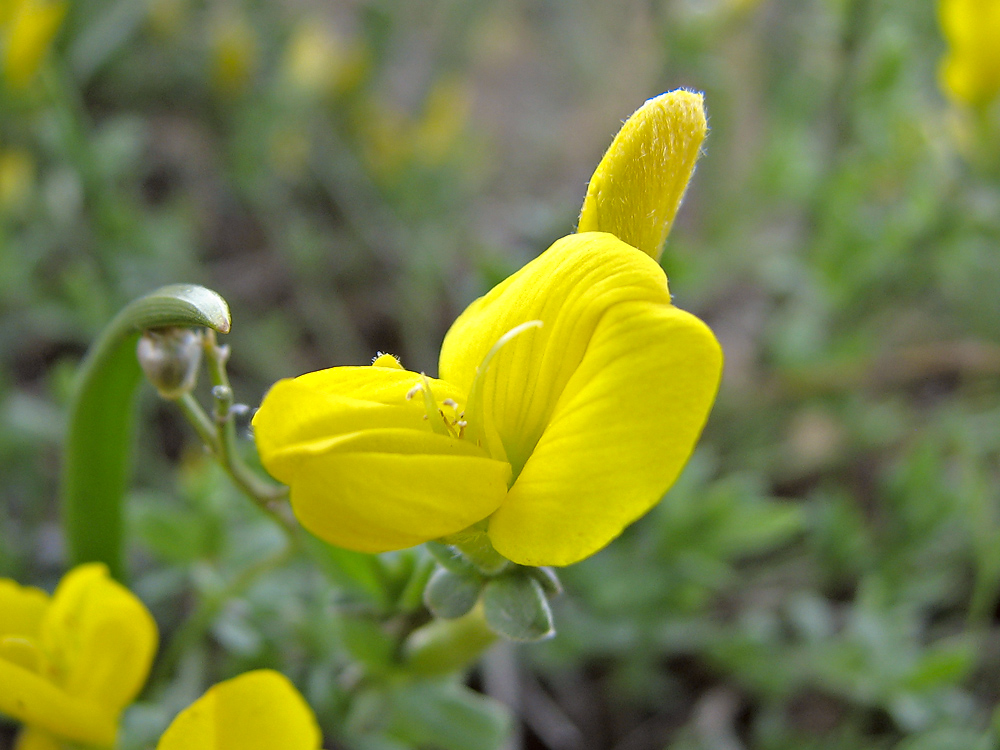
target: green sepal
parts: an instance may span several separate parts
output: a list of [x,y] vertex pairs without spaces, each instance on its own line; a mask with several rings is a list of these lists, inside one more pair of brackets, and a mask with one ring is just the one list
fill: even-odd
[[464,615],[471,611],[479,597],[483,584],[482,578],[475,574],[460,574],[444,568],[438,568],[427,583],[423,595],[423,600],[428,609],[438,618],[453,619]]
[[526,567],[524,568],[532,578],[538,581],[548,598],[561,595],[563,591],[561,582],[554,568],[545,566],[546,567]]
[[80,368],[69,410],[61,482],[62,521],[70,564],[97,561],[106,563],[115,579],[124,579],[122,504],[127,485],[133,425],[132,405],[141,374],[135,351],[138,338],[144,330],[167,327],[208,327],[222,333],[229,332],[231,323],[228,305],[217,293],[200,286],[183,284],[164,287],[129,304],[106,326],[88,352]]
[[434,541],[425,542],[425,547],[428,551],[441,566],[457,574],[467,574],[476,570],[473,564],[467,560],[457,548]]
[[483,611],[487,625],[497,634],[511,641],[530,642],[543,640],[554,636],[555,632],[551,610],[541,584],[532,576],[518,571],[513,571],[489,580],[482,592]]
[[440,541],[455,548],[460,551],[462,556],[482,574],[488,576],[494,576],[509,567],[511,563],[494,549],[485,530],[485,525],[481,523],[442,538]]

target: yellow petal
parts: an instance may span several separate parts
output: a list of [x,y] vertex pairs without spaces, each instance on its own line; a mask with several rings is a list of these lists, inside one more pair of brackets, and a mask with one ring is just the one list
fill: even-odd
[[179,714],[163,735],[156,750],[303,750],[319,750],[321,736],[314,715],[301,695],[287,678],[274,671],[261,670],[247,673],[214,686],[193,704]]
[[31,638],[16,636],[2,636],[0,640],[0,659],[25,668],[33,672],[40,673],[44,666],[44,659],[36,640]]
[[599,231],[610,233],[658,260],[691,175],[707,130],[702,94],[677,90],[649,100],[625,122],[592,176],[579,221],[579,232]]
[[405,548],[461,530],[493,513],[505,496],[511,467],[504,462],[493,460],[470,442],[422,431],[399,429],[372,429],[342,437],[299,444],[273,459],[288,470],[292,508],[302,524],[313,533],[332,544],[364,552],[378,552]]
[[567,565],[596,552],[656,503],[674,481],[693,450],[713,402],[721,375],[722,353],[711,331],[694,316],[665,304],[637,301],[611,306],[600,319],[584,358],[561,394],[548,426],[499,510],[491,517],[488,532],[496,550],[514,562],[527,565]]
[[114,718],[138,693],[145,681],[156,649],[158,637],[155,622],[143,604],[129,591],[109,577],[106,567],[100,564],[84,564],[70,571],[62,580],[56,590],[41,625],[42,649],[53,663],[65,691],[71,695],[91,700]]
[[116,732],[116,717],[94,701],[68,695],[43,676],[16,664],[0,659],[0,713],[13,717],[26,724],[49,732],[63,738],[105,747],[113,744]]
[[515,477],[535,447],[552,414],[561,393],[583,359],[595,328],[610,307],[637,299],[669,305],[670,297],[664,272],[650,257],[606,233],[573,234],[556,242],[547,251],[471,305],[452,326],[442,346],[440,366],[442,378],[467,391],[484,356],[499,338],[516,326],[531,320],[542,320],[542,328],[526,331],[499,350],[484,380],[484,399],[488,412],[486,416],[499,433]]
[[[407,400],[407,394],[425,381],[420,375],[396,367],[337,367],[277,383],[265,398],[253,422],[261,460],[272,475],[289,485],[292,507],[302,525],[332,544],[360,551],[378,552],[409,547],[462,529],[488,516],[503,500],[511,468],[504,462],[494,460],[471,442],[433,432],[431,424],[446,432],[442,415],[428,412],[422,392]],[[455,420],[462,406],[445,406],[444,400],[464,401],[464,391],[441,381],[426,379],[436,402],[450,420]]]
[[[315,372],[276,383],[265,397],[253,421],[257,448],[264,466],[276,478],[290,485],[291,479],[276,457],[295,444],[345,435],[368,429],[387,428],[401,428],[432,432],[422,397],[407,399],[407,393],[421,381],[421,375],[397,367],[374,366],[370,367],[338,367]],[[462,403],[465,395],[449,384],[430,379],[431,387],[439,404],[447,397]]]
[[32,80],[52,42],[63,20],[67,7],[66,2],[50,2],[46,0],[26,0],[21,2],[8,27],[6,45],[3,51],[3,74],[13,88],[23,88]]
[[996,43],[1000,34],[1000,4],[994,0],[941,0],[938,10],[942,30],[949,43],[949,53],[942,62],[941,70],[942,82],[947,93],[954,99],[972,105],[985,105],[1000,93],[1000,46]]
[[30,587],[23,587],[8,579],[0,579],[0,637],[15,635],[33,639],[37,637],[42,616],[49,602],[49,597],[44,591]]

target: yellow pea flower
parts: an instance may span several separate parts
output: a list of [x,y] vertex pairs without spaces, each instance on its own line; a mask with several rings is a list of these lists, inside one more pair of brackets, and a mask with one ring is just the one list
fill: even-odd
[[312,711],[290,681],[279,673],[271,670],[259,670],[244,674],[216,685],[190,706],[179,714],[165,732],[157,746],[157,750],[301,750],[319,750],[321,735]]
[[261,458],[269,472],[289,485],[293,510],[306,528],[333,544],[369,553],[404,548],[480,525],[499,554],[524,565],[567,565],[595,553],[659,501],[684,466],[701,432],[718,387],[723,357],[713,334],[700,320],[672,305],[666,277],[656,261],[692,171],[706,129],[701,95],[677,90],[649,101],[625,123],[591,180],[580,221],[580,233],[560,239],[543,254],[469,306],[448,332],[441,349],[439,381],[403,369],[392,356],[382,355],[369,367],[337,367],[278,382],[266,396],[253,422]]
[[61,25],[67,9],[67,3],[59,0],[0,0],[0,43],[3,77],[12,88],[25,88],[32,80]]
[[941,27],[950,48],[941,65],[941,79],[946,93],[956,101],[974,106],[982,106],[990,103],[1000,92],[1000,6],[1000,0],[940,0],[938,8]]
[[26,727],[18,742],[19,750],[58,748],[60,739],[101,747],[114,745],[120,711],[134,699],[145,681],[157,644],[157,626],[148,611],[134,595],[110,578],[104,564],[84,564],[70,571],[61,581],[52,597],[37,589],[20,586],[8,579],[0,579],[0,711],[25,723]]

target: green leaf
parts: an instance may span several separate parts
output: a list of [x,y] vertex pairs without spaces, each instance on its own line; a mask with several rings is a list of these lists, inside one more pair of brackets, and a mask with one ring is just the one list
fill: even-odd
[[388,608],[390,601],[390,595],[385,567],[377,556],[336,547],[326,543],[310,534],[304,532],[303,537],[306,549],[312,560],[329,579],[354,595],[363,598],[381,610]]
[[133,424],[132,407],[141,372],[135,354],[136,341],[143,330],[173,326],[204,326],[225,334],[230,328],[230,314],[225,300],[216,293],[203,287],[183,284],[164,287],[129,304],[107,325],[88,352],[80,368],[70,409],[61,480],[62,520],[71,565],[91,561],[104,562],[117,579],[124,578],[122,506],[128,479]]
[[418,747],[432,747],[444,750],[498,750],[507,739],[511,725],[511,718],[507,710],[499,703],[459,684],[433,681],[420,681],[397,687],[390,692],[388,734],[399,740]]
[[208,558],[218,553],[224,535],[219,519],[185,506],[179,506],[175,499],[171,502],[151,496],[132,494],[130,501],[129,518],[131,522],[129,527],[156,556],[165,561],[177,564],[186,564],[200,558]]
[[933,646],[924,651],[916,667],[906,681],[907,688],[913,690],[927,690],[954,685],[964,680],[975,666],[975,651],[969,644],[957,643],[946,646]]
[[483,611],[487,623],[492,630],[508,640],[527,642],[537,641],[552,637],[555,633],[551,611],[542,587],[534,577],[519,572],[505,574],[488,581],[483,590]]
[[339,620],[338,627],[345,650],[358,662],[374,673],[384,673],[393,667],[396,647],[396,642],[385,630],[377,620],[363,617],[344,617]]

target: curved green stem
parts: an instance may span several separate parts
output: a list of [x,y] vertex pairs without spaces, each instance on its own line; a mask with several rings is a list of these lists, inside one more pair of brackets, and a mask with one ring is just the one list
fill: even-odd
[[219,451],[218,436],[214,424],[191,393],[186,392],[174,401],[185,417],[192,425],[205,445],[216,455]]
[[256,472],[247,466],[239,452],[237,437],[233,416],[234,397],[226,369],[229,353],[228,347],[218,345],[214,331],[208,331],[204,339],[204,348],[212,387],[214,423],[209,431],[208,418],[192,398],[179,405],[210,448],[214,451],[221,465],[238,487],[259,507],[282,527],[292,542],[297,540],[298,525],[283,512],[279,503],[288,497],[288,487],[264,479]]
[[158,290],[127,305],[103,330],[82,363],[70,405],[61,481],[62,520],[71,564],[96,560],[105,563],[116,578],[124,578],[122,506],[127,484],[132,438],[132,401],[142,375],[135,353],[135,346],[141,332],[148,329],[175,326],[208,327],[214,331],[227,332],[231,326],[227,303],[215,292],[196,285],[172,285]]

